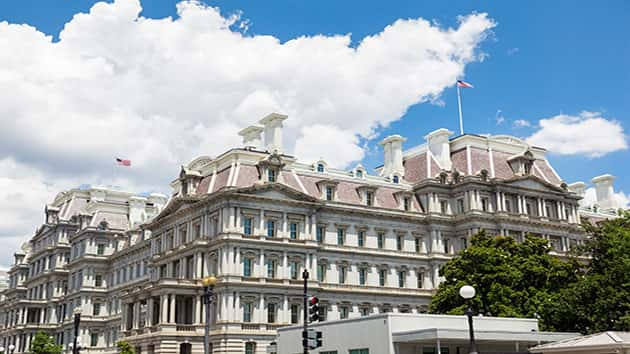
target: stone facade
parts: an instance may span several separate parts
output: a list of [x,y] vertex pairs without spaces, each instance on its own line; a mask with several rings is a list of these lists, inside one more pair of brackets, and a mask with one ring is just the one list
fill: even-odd
[[[35,328],[46,329],[69,348],[72,309],[81,306],[84,352],[114,352],[113,344],[120,339],[128,340],[141,353],[197,353],[203,350],[204,317],[201,278],[216,274],[215,300],[211,308],[210,340],[213,353],[264,353],[278,327],[302,321],[302,270],[310,271],[310,291],[321,299],[326,319],[343,319],[383,312],[424,313],[440,280],[439,269],[447,260],[467,246],[470,236],[482,229],[490,233],[513,236],[520,241],[528,232],[547,238],[559,256],[583,240],[577,194],[569,190],[545,158],[545,149],[530,146],[516,137],[464,135],[453,138],[448,130],[441,129],[426,136],[427,144],[403,152],[401,136],[387,137],[381,144],[385,152],[385,164],[372,176],[360,164],[348,171],[329,167],[323,160],[307,165],[282,152],[282,122],[287,116],[272,114],[261,120],[262,127],[250,127],[241,131],[245,146],[232,149],[215,158],[201,157],[182,167],[179,177],[171,183],[173,195],[157,216],[158,205],[128,195],[128,220],[108,218],[108,225],[100,228],[98,213],[110,211],[105,205],[65,211],[59,219],[48,219],[17,258],[9,271],[11,283],[1,310],[0,344],[18,343],[16,352],[23,352]],[[59,197],[47,211],[63,207]],[[51,256],[56,262],[40,263]]]

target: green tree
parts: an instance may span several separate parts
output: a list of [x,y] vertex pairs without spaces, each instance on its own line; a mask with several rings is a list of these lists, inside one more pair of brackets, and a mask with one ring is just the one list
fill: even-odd
[[119,349],[120,353],[121,354],[135,354],[135,352],[131,346],[127,341],[121,341],[117,342],[117,348]]
[[582,256],[590,256],[590,262],[579,268],[580,274],[579,281],[569,285],[559,294],[557,306],[549,310],[549,314],[561,330],[577,330],[583,333],[591,333],[609,330],[630,331],[630,212],[622,212],[620,218],[604,221],[598,226],[584,225],[587,232],[591,236],[579,250]]
[[62,345],[56,345],[52,338],[49,335],[42,331],[38,331],[35,335],[31,343],[30,349],[32,354],[62,354]]
[[446,279],[439,287],[430,305],[430,311],[434,313],[463,314],[468,305],[458,294],[460,287],[467,284],[476,288],[476,295],[470,302],[475,313],[504,317],[534,317],[541,316],[541,328],[546,329],[555,329],[556,324],[551,316],[545,317],[557,302],[561,291],[566,285],[576,281],[578,277],[574,261],[565,262],[548,254],[550,249],[547,241],[539,237],[527,236],[523,243],[517,243],[512,237],[498,236],[490,236],[482,231],[472,237],[470,247],[444,265],[439,272]]

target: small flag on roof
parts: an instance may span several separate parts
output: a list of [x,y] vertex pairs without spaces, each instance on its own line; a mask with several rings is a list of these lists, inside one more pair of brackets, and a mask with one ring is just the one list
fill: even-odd
[[131,161],[129,160],[118,158],[116,158],[116,161],[117,165],[129,167],[131,166]]
[[457,80],[457,85],[458,87],[467,88],[473,88],[475,87],[471,84],[467,82],[461,80]]

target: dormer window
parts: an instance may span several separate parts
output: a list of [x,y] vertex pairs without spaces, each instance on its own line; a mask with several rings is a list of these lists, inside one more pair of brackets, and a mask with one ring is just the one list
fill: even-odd
[[535,160],[532,151],[527,150],[524,153],[510,157],[508,160],[509,165],[515,175],[530,175],[532,171],[533,164]]
[[273,169],[268,169],[267,172],[267,181],[270,182],[276,182],[276,171]]
[[317,172],[321,173],[325,172],[325,167],[323,163],[318,163],[317,166]]
[[404,197],[403,200],[403,208],[405,211],[409,211],[410,210],[411,202],[411,198],[409,197]]
[[374,200],[374,193],[370,191],[366,191],[366,205],[369,206],[373,206]]
[[326,189],[326,199],[327,201],[331,201],[334,200],[334,187],[330,186],[326,186],[325,191]]
[[355,172],[355,176],[358,178],[363,178],[363,172],[362,170],[358,170]]
[[400,183],[399,182],[399,177],[398,175],[394,175],[392,178],[392,182],[396,184]]
[[357,191],[361,198],[364,204],[365,205],[369,207],[377,205],[376,204],[375,196],[377,188],[373,186],[362,185],[364,186],[358,186]]

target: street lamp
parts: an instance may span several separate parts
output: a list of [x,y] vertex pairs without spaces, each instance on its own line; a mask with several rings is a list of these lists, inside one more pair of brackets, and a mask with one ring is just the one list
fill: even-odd
[[79,354],[80,346],[81,345],[79,335],[79,328],[81,316],[81,309],[79,308],[75,308],[74,311],[74,342],[72,346],[72,350],[73,354]]
[[0,353],[4,353],[5,349],[3,346],[0,346]]
[[15,345],[14,344],[10,344],[8,347],[9,351],[9,354],[12,354],[15,348]]
[[462,298],[466,299],[468,305],[468,309],[464,312],[468,318],[469,331],[470,341],[470,345],[469,354],[477,354],[477,350],[475,341],[474,337],[473,320],[473,315],[470,298],[471,300],[475,295],[476,292],[473,286],[465,285],[460,288],[459,293]]
[[211,275],[202,279],[202,283],[204,287],[204,294],[203,294],[205,309],[205,327],[204,350],[204,354],[209,354],[209,338],[210,316],[210,306],[212,302],[214,294],[213,291],[215,285],[217,281],[216,276]]

